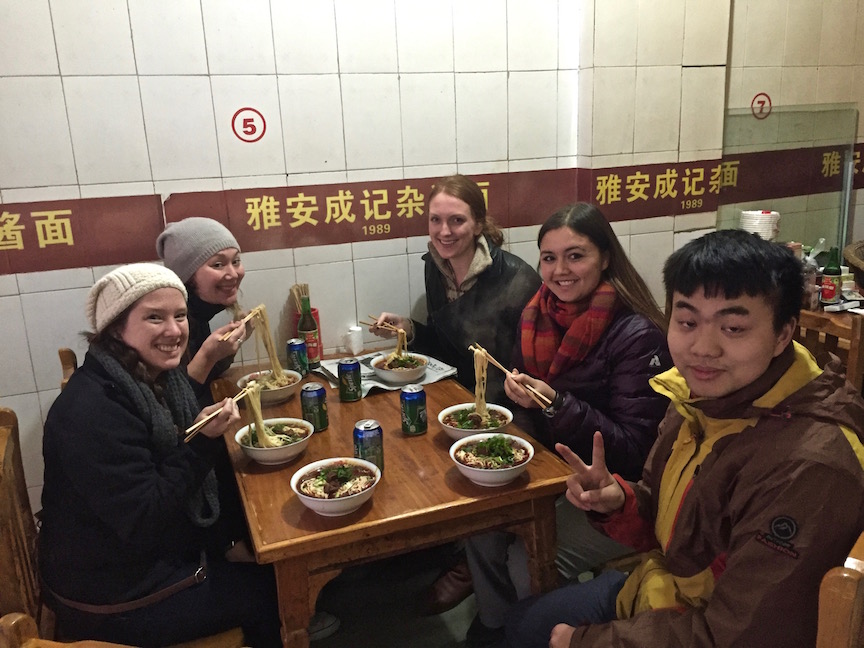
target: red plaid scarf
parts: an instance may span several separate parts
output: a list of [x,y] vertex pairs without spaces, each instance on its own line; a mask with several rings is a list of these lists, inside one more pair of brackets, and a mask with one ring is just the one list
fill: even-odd
[[600,283],[590,297],[578,302],[569,303],[560,301],[544,283],[522,312],[520,324],[521,346],[525,368],[528,373],[547,382],[564,373],[571,367],[581,361],[600,339],[611,322],[619,302],[614,288],[608,281]]

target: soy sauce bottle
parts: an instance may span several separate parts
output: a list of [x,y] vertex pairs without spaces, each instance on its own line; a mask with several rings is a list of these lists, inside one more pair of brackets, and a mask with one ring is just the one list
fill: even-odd
[[320,340],[318,326],[311,312],[310,300],[308,296],[301,297],[301,316],[297,328],[298,337],[305,341],[309,370],[321,367],[321,357]]
[[835,304],[841,302],[841,273],[839,251],[839,247],[831,247],[828,260],[823,269],[821,300],[822,304]]

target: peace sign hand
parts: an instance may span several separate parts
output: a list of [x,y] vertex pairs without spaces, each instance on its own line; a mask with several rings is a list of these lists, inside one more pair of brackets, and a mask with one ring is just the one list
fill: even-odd
[[588,466],[567,446],[556,442],[555,449],[573,469],[573,474],[567,480],[566,498],[576,507],[586,511],[595,511],[601,513],[610,513],[620,510],[626,501],[624,491],[606,467],[605,452],[602,435],[598,430],[593,437],[592,465]]

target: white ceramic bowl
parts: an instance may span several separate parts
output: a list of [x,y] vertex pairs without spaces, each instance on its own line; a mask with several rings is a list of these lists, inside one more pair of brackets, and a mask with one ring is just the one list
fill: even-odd
[[[295,472],[290,481],[291,488],[300,500],[306,507],[323,516],[332,517],[346,515],[356,511],[367,501],[371,498],[374,491],[381,479],[381,471],[376,465],[368,461],[351,457],[336,457],[317,461],[306,465]],[[362,466],[371,470],[375,475],[375,481],[372,486],[359,493],[334,499],[324,499],[312,497],[301,493],[298,486],[300,479],[308,473],[319,469],[329,464],[343,462]]]
[[475,468],[464,465],[456,459],[456,451],[467,443],[474,443],[495,436],[501,433],[493,432],[472,435],[459,440],[452,444],[450,451],[450,456],[460,472],[471,481],[479,486],[492,487],[502,486],[511,482],[523,473],[534,456],[533,446],[527,441],[513,435],[503,434],[503,436],[527,448],[529,452],[527,460],[521,464],[510,468],[492,469]]
[[399,369],[393,370],[380,367],[386,361],[388,354],[376,357],[370,363],[373,370],[380,379],[389,383],[396,384],[409,384],[418,381],[425,373],[429,359],[426,355],[410,352],[407,354],[424,361],[422,365],[418,367],[409,369]]
[[306,447],[314,431],[313,425],[309,422],[302,419],[290,418],[273,418],[264,420],[265,425],[272,425],[286,423],[305,428],[308,432],[305,438],[294,443],[274,448],[265,448],[248,445],[248,441],[243,443],[250,430],[249,424],[239,429],[235,435],[235,440],[245,454],[255,461],[265,465],[276,465],[289,462],[298,456]]
[[[261,389],[261,399],[262,405],[268,405],[281,403],[287,400],[299,390],[302,376],[298,372],[291,370],[283,369],[283,374],[292,378],[294,382],[286,386],[273,389]],[[237,386],[242,390],[249,381],[261,376],[270,374],[272,370],[264,370],[245,375],[237,381]]]
[[[453,426],[444,423],[444,418],[448,415],[459,410],[475,407],[473,402],[471,403],[462,403],[448,407],[440,411],[438,415],[438,420],[442,427],[451,439],[457,440],[480,433],[482,430],[470,429],[463,429]],[[496,428],[490,428],[481,432],[501,432],[513,421],[513,413],[508,409],[502,406],[487,403],[487,409],[491,411],[495,411],[499,412],[507,417],[507,421]]]

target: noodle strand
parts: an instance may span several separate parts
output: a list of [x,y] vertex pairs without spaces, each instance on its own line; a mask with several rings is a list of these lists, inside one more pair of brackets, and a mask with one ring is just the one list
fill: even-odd
[[487,423],[490,417],[486,405],[486,391],[488,364],[488,360],[483,349],[474,349],[475,395],[475,412],[481,417],[484,424]]

